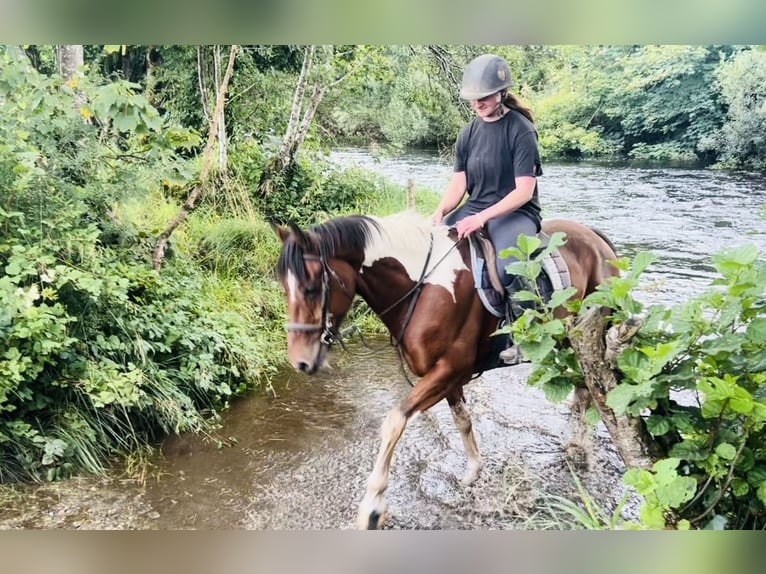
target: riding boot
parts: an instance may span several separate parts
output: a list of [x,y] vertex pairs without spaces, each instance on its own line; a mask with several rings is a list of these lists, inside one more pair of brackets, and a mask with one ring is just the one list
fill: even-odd
[[[506,295],[507,315],[510,322],[514,322],[523,314],[526,309],[535,309],[535,301],[518,300],[514,295],[520,291],[526,291],[535,292],[534,288],[529,280],[522,276],[517,275],[506,288]],[[513,342],[509,335],[509,347],[499,353],[499,358],[509,365],[515,365],[524,362],[528,362],[524,357],[521,348]]]

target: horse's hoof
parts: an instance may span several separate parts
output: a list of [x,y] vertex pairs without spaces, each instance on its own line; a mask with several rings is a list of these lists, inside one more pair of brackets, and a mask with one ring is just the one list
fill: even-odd
[[373,505],[368,506],[363,504],[360,507],[357,519],[357,527],[361,530],[376,530],[381,529],[386,517],[385,504]]
[[382,520],[383,516],[377,512],[373,511],[368,518],[367,530],[378,530],[382,525]]
[[465,473],[461,480],[461,484],[464,486],[468,486],[474,483],[478,478],[480,474],[482,467],[477,467],[479,468],[468,469]]

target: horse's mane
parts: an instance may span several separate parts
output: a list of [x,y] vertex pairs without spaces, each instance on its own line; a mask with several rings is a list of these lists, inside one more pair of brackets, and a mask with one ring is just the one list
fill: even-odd
[[353,215],[337,217],[310,227],[304,233],[307,245],[298,237],[292,237],[285,241],[277,266],[280,276],[285,276],[288,270],[292,271],[300,281],[305,279],[304,255],[308,253],[316,255],[320,253],[329,259],[341,253],[363,253],[374,245],[379,248],[384,247],[386,251],[394,252],[413,251],[419,240],[427,251],[431,227],[429,221],[411,210],[383,217],[364,215]]
[[288,271],[292,271],[297,277],[299,281],[305,281],[305,262],[304,255],[309,254],[317,255],[321,254],[327,257],[333,257],[342,249],[346,251],[363,251],[370,240],[374,230],[379,230],[379,223],[373,217],[364,215],[351,215],[334,218],[319,224],[315,224],[302,233],[303,237],[292,236],[284,242],[283,248],[277,263],[277,270],[280,276],[285,276]]

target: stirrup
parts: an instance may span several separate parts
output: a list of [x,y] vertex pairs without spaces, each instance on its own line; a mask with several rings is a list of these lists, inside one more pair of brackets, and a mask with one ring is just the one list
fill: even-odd
[[520,346],[513,343],[509,347],[499,353],[498,357],[508,365],[516,365],[530,361],[525,358]]

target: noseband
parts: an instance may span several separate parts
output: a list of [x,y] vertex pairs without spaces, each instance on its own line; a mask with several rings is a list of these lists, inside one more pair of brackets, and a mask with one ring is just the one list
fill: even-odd
[[346,296],[352,301],[354,294],[349,292],[342,280],[335,271],[329,265],[323,253],[319,255],[305,254],[303,256],[305,261],[320,261],[322,268],[322,315],[319,323],[297,323],[289,322],[285,324],[286,331],[310,332],[321,331],[320,339],[320,343],[328,346],[339,340],[340,342],[340,337],[336,327],[332,323],[333,315],[330,311],[330,277],[334,278]]

